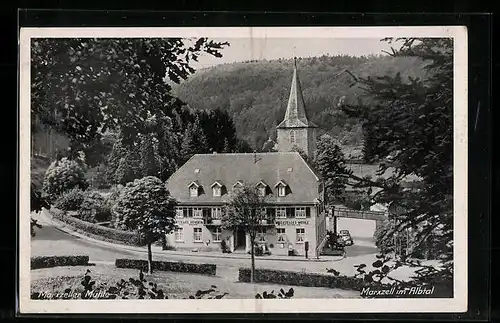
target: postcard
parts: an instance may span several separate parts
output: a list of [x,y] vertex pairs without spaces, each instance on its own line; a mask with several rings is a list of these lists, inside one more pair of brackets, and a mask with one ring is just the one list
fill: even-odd
[[20,28],[19,71],[20,218],[19,223],[19,313],[333,313],[466,312],[467,308],[467,28],[459,26],[379,27],[69,28]]

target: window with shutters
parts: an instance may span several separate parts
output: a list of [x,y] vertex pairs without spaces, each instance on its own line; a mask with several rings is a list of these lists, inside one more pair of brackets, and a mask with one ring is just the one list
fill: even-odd
[[193,218],[203,218],[203,208],[193,208]]
[[304,207],[298,207],[296,208],[295,209],[295,217],[298,218],[306,218],[306,208]]
[[276,218],[286,218],[286,208],[284,207],[278,207],[276,210]]

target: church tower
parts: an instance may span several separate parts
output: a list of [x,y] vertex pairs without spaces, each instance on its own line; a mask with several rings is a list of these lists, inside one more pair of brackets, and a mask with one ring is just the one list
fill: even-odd
[[308,120],[301,87],[297,72],[297,67],[295,57],[293,75],[288,103],[284,119],[277,127],[277,135],[278,151],[283,152],[287,152],[292,151],[293,147],[295,146],[303,150],[309,158],[312,158],[316,149],[316,131],[317,125]]

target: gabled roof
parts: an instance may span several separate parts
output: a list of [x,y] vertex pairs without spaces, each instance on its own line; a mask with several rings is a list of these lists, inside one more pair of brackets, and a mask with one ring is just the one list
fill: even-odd
[[268,186],[263,180],[261,180],[255,184],[256,187],[259,186],[269,187]]
[[221,181],[216,180],[210,187],[213,188],[211,187],[218,185],[216,186],[222,187],[224,186]]
[[289,185],[283,180],[281,180],[277,182],[274,187],[281,186],[279,185],[284,186],[285,186],[285,187]]
[[289,98],[285,115],[284,120],[276,128],[294,128],[307,127],[317,127],[317,125],[312,122],[308,120],[301,85],[298,76],[296,62],[294,57],[294,66],[292,82],[290,90]]
[[194,186],[199,187],[201,186],[200,182],[197,180],[193,180],[195,181],[191,181],[188,185],[188,187]]
[[238,180],[231,186],[234,187],[237,185],[242,186],[244,185],[244,182],[240,180]]
[[[274,152],[270,153],[202,154],[195,155],[176,171],[168,180],[166,185],[172,196],[180,203],[206,204],[223,202],[230,198],[231,191],[219,197],[211,194],[203,194],[197,197],[190,197],[188,190],[182,189],[195,180],[200,185],[208,186],[218,181],[227,185],[238,182],[255,184],[261,181],[265,183],[276,183],[280,181],[286,182],[290,188],[290,193],[283,197],[278,196],[277,190],[267,195],[267,200],[271,203],[314,203],[315,198],[320,198],[318,191],[318,186],[321,180],[297,152]],[[200,169],[199,173],[193,172],[196,168]],[[289,172],[289,167],[294,170]]]

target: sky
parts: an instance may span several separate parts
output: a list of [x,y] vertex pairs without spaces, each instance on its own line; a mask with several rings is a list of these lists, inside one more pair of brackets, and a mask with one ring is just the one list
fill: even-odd
[[316,38],[235,38],[231,39],[212,39],[215,41],[227,41],[231,45],[222,50],[223,58],[217,58],[207,54],[200,56],[198,63],[192,66],[198,69],[208,67],[220,64],[245,61],[250,60],[260,60],[265,59],[269,60],[281,58],[308,57],[327,55],[345,55],[358,56],[374,54],[375,55],[384,54],[383,50],[390,51],[391,45],[386,42],[382,42],[379,38],[346,38],[338,39]]

